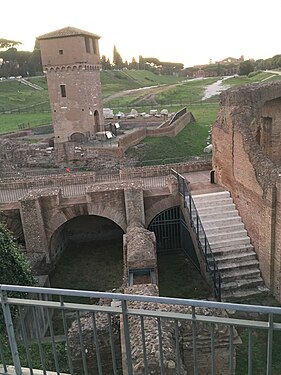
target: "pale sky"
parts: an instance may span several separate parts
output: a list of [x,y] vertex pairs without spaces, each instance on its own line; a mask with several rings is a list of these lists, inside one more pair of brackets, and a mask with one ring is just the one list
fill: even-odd
[[138,60],[139,55],[157,58],[161,61],[182,62],[186,67],[198,64],[207,64],[211,58],[214,62],[230,56],[237,58],[242,55],[246,58],[267,58],[277,54],[281,54],[281,46],[279,41],[281,34],[281,0],[269,0],[261,2],[242,0],[144,0],[140,1],[132,0],[50,0],[46,1],[36,0],[13,0],[12,2],[6,1],[1,3],[0,38],[20,41],[24,44],[17,49],[22,50],[33,50],[36,37],[70,25],[102,36],[99,42],[101,56],[106,55],[112,61],[113,48],[115,44],[124,61],[131,61],[133,56]]

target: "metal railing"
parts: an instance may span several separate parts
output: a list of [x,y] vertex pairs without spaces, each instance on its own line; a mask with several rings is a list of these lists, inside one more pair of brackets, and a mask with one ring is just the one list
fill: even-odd
[[[210,301],[181,299],[139,295],[45,288],[5,285],[0,285],[0,294],[2,315],[0,310],[0,373],[9,375],[38,374],[63,374],[133,375],[154,373],[182,375],[187,368],[188,374],[208,373],[214,375],[218,373],[242,375],[264,374],[268,375],[277,374],[271,370],[280,364],[280,357],[275,349],[275,342],[280,342],[281,328],[281,308]],[[41,332],[39,318],[44,313],[48,323],[47,332]],[[255,345],[262,334],[263,344],[260,354]],[[31,326],[26,324],[25,315],[30,316]],[[98,299],[108,302],[104,304],[92,303]]]
[[219,269],[215,258],[213,254],[207,237],[194,202],[192,197],[188,189],[188,184],[184,176],[181,175],[175,171],[171,170],[172,175],[176,177],[178,182],[178,188],[180,193],[184,200],[184,207],[187,209],[190,221],[191,227],[195,230],[198,246],[204,257],[206,268],[206,270],[209,274],[213,284],[213,289],[215,297],[219,302],[221,299],[221,277]]
[[147,189],[165,187],[167,183],[169,175],[169,170],[164,170],[156,176],[142,175],[133,172],[123,176],[119,172],[115,173],[101,174],[89,173],[91,172],[72,175],[54,175],[39,179],[32,179],[22,182],[18,182],[17,180],[8,182],[8,181],[1,182],[0,187],[0,203],[11,202],[16,202],[21,199],[27,194],[42,189],[60,189],[63,197],[81,196],[85,195],[89,186],[99,183],[109,183],[124,182],[128,181],[132,182],[140,181],[143,187]]

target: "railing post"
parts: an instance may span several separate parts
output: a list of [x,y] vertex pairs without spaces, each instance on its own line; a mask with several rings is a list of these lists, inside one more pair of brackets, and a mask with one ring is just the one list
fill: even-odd
[[193,226],[192,213],[192,200],[190,192],[189,194],[189,206],[190,220],[192,226]]
[[272,371],[272,357],[273,339],[273,314],[269,314],[268,321],[268,331],[267,350],[267,362],[266,375],[271,375]]
[[10,307],[7,301],[7,292],[0,289],[1,303],[7,332],[11,351],[13,362],[15,369],[16,375],[22,375],[21,363],[20,362],[19,354],[16,341],[15,333],[11,314]]
[[199,217],[197,211],[196,214],[196,232],[198,241],[200,241],[199,232]]
[[122,307],[123,324],[124,334],[125,343],[126,353],[126,364],[127,362],[128,375],[129,375],[133,374],[133,370],[131,352],[131,348],[130,339],[129,326],[127,310],[127,303],[126,299],[121,301]]

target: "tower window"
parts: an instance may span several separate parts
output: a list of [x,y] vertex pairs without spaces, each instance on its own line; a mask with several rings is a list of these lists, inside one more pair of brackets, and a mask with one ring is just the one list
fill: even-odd
[[61,97],[66,97],[66,85],[60,85],[61,95]]
[[61,48],[59,51],[60,56],[61,55],[63,55],[63,50]]
[[85,35],[85,40],[86,52],[89,53],[90,53],[90,38],[86,36]]

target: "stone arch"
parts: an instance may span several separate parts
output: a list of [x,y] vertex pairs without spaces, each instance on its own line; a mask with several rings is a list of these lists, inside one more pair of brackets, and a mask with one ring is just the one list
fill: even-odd
[[[64,221],[53,233],[49,240],[48,247],[49,252],[48,259],[53,267],[71,241],[80,242],[98,241],[105,240],[116,240],[116,236],[122,239],[124,233],[123,229],[112,220],[102,216],[96,215],[79,215]],[[94,224],[95,229],[92,228]]]
[[89,215],[101,216],[106,218],[109,219],[115,223],[125,232],[127,231],[127,225],[126,220],[125,213],[115,207],[109,207],[102,204],[101,205],[97,204],[90,204],[92,205],[88,205]]
[[[107,207],[110,205],[102,203],[102,197],[98,197],[93,203],[75,205],[61,208],[58,207],[49,211],[45,209],[43,219],[44,219],[47,241],[49,242],[55,231],[65,223],[70,220],[76,217],[90,215],[100,216],[106,218],[110,220],[120,227],[125,233],[127,229],[127,225],[125,211],[122,207],[122,203],[118,204],[119,200],[117,196],[114,200],[116,202],[116,206]],[[117,193],[120,198],[123,193],[122,191]]]
[[86,137],[83,133],[77,132],[73,133],[72,133],[70,137],[70,141],[80,143],[82,143],[86,141]]
[[96,109],[94,112],[94,122],[95,132],[97,132],[100,127],[100,116],[98,111]]
[[154,218],[163,211],[164,211],[168,209],[179,205],[179,204],[178,200],[173,197],[169,197],[159,200],[152,204],[148,205],[146,205],[145,214],[145,224],[146,228],[147,228]]

